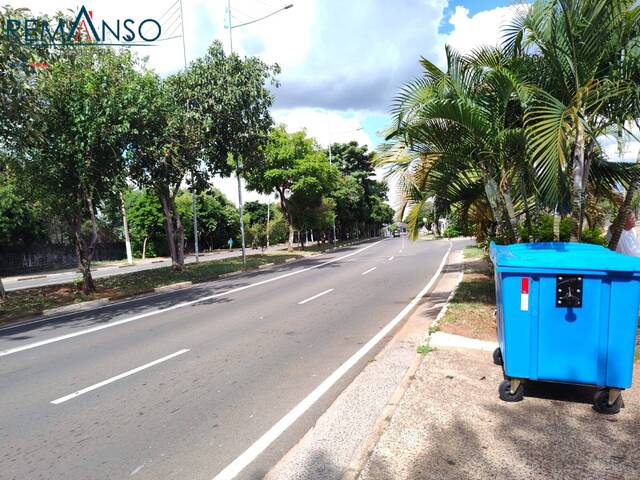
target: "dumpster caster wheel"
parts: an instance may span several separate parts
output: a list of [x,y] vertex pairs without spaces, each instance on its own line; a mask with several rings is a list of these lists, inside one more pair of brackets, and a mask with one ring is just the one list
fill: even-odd
[[507,379],[500,383],[499,388],[499,395],[502,400],[508,402],[518,402],[522,400],[524,396],[524,389],[522,381],[518,380],[514,381],[513,382],[515,389],[512,389],[512,379]]
[[502,366],[503,364],[503,359],[502,354],[500,348],[496,348],[493,352],[493,361],[495,365]]
[[615,392],[612,392],[615,399],[611,404],[611,392],[607,389],[603,389],[597,391],[594,397],[594,403],[593,407],[598,413],[607,414],[615,414],[619,413],[621,408],[623,405],[622,396],[619,391]]

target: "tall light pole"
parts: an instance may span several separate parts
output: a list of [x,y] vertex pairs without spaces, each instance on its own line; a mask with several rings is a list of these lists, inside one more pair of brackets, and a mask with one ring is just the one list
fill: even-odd
[[[197,198],[194,179],[194,172],[191,172],[192,184],[193,182],[192,191],[192,216],[194,240],[195,258],[197,264],[199,261],[199,248],[198,237],[197,214]],[[179,0],[181,37],[182,39],[184,68],[186,72],[187,66],[186,43],[184,32],[184,25],[183,4],[182,0]],[[175,38],[174,36],[167,39]],[[186,107],[189,108],[188,102]],[[174,8],[175,7],[171,7],[170,10]]]
[[[246,267],[245,236],[243,214],[242,188],[241,183],[241,178],[240,174],[241,166],[240,167],[241,158],[236,158],[235,161],[236,173],[238,188],[238,196],[240,220],[242,258],[243,266]],[[230,53],[233,54],[233,39],[232,35],[233,29],[245,26],[260,21],[287,9],[293,7],[293,4],[289,4],[271,13],[257,19],[234,26],[232,23],[232,19],[231,0],[227,0],[228,4],[229,39],[230,43]]]

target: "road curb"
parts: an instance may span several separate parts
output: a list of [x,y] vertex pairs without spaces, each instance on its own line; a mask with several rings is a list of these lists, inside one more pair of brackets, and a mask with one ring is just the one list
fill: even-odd
[[35,276],[27,277],[22,277],[17,279],[16,282],[32,280],[40,279],[49,277],[47,276],[49,275],[39,275]]
[[165,292],[177,290],[189,287],[193,285],[194,284],[190,281],[183,281],[185,282],[180,282],[162,286],[158,287],[156,287],[152,290],[155,292]]
[[[413,379],[416,372],[427,356],[423,354],[416,353],[414,359],[407,369],[398,386],[379,416],[371,432],[354,454],[347,470],[340,480],[357,480],[362,470],[365,466],[374,449],[391,420],[397,408],[400,403]],[[429,344],[431,337],[431,328],[438,323],[445,313],[462,279],[464,268],[464,256],[463,259],[463,266],[454,286],[442,308],[430,326],[425,336],[423,343]],[[412,316],[416,314],[416,310],[413,311]],[[438,280],[442,281],[443,277]],[[407,321],[411,321],[410,317]],[[424,297],[427,298],[428,294]]]
[[63,313],[68,313],[85,310],[108,303],[110,300],[107,298],[103,298],[84,302],[75,303],[58,307],[43,310],[41,315],[46,316]]
[[492,352],[499,346],[497,342],[476,339],[438,331],[432,334],[430,344],[435,347],[448,348],[457,348],[477,350]]

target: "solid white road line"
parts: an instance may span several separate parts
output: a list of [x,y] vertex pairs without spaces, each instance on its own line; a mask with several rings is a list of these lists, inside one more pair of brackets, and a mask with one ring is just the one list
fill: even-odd
[[111,383],[156,365],[183,354],[189,351],[189,349],[183,349],[176,352],[128,371],[120,374],[98,383],[52,401],[50,403],[57,405],[76,397],[94,390]]
[[375,270],[378,267],[373,267],[361,273],[361,275],[366,275],[371,272]]
[[388,261],[391,261],[396,257],[392,256],[388,258]]
[[305,398],[283,417],[237,458],[213,478],[213,480],[232,480],[251,463],[283,433],[337,382],[360,360],[388,334],[391,330],[411,312],[418,302],[431,288],[437,279],[445,264],[453,245],[449,241],[449,247],[443,258],[437,270],[427,284],[413,299],[410,303],[372,338],[328,377]]
[[99,331],[135,321],[155,315],[178,309],[212,299],[235,293],[255,287],[273,282],[330,264],[355,255],[364,251],[380,243],[385,240],[381,240],[343,256],[332,259],[322,263],[291,272],[275,277],[214,294],[190,301],[184,302],[165,308],[148,312],[109,323],[68,334],[55,337],[1,351],[0,352],[0,357],[16,353],[87,334]]
[[334,288],[332,288],[324,291],[306,299],[299,302],[297,303],[300,305],[302,305],[311,301],[315,299],[333,291],[334,291]]

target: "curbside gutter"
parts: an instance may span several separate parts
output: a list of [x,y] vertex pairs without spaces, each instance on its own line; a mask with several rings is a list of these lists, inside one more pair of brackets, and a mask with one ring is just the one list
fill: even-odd
[[86,310],[94,307],[103,305],[109,302],[111,300],[107,298],[100,299],[83,302],[75,303],[58,307],[43,310],[41,315],[47,316],[56,314],[73,312]]
[[178,290],[192,286],[193,283],[190,281],[186,281],[182,282],[179,282],[162,286],[158,287],[156,287],[152,290],[155,292],[162,292]]
[[[357,480],[361,472],[383,433],[390,422],[399,404],[412,381],[416,372],[427,355],[416,353],[414,359],[407,369],[398,386],[379,416],[371,432],[355,452],[347,470],[341,478],[341,480]],[[463,277],[465,260],[460,249],[459,253],[462,259],[462,266],[456,279],[455,284],[440,311],[429,327],[422,343],[429,345],[434,334],[430,333],[433,327],[436,327],[446,312],[450,303],[458,288]],[[416,314],[415,310],[412,315]]]

